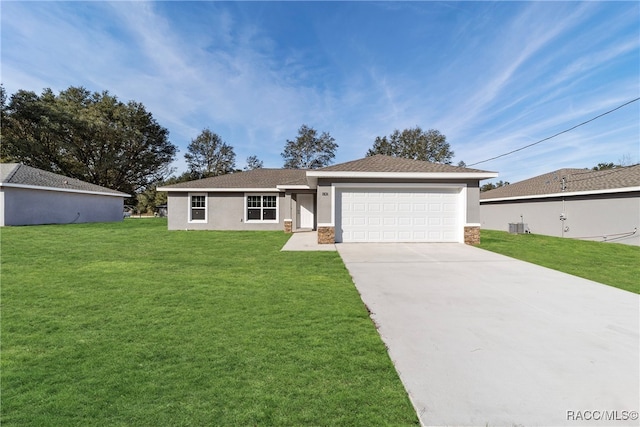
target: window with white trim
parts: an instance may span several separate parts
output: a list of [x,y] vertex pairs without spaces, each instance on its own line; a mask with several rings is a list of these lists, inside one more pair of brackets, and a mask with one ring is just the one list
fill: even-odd
[[207,194],[189,194],[189,201],[190,205],[189,210],[189,222],[207,222]]
[[246,222],[278,222],[278,195],[246,195]]

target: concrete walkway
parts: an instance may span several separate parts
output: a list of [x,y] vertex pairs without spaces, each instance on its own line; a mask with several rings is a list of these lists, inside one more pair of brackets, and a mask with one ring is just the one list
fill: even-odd
[[338,244],[337,248],[376,324],[424,426],[637,426],[640,397],[640,296],[632,293],[461,244]]
[[336,251],[336,245],[332,244],[323,244],[321,245],[317,243],[317,231],[300,231],[292,234],[290,238],[280,251]]

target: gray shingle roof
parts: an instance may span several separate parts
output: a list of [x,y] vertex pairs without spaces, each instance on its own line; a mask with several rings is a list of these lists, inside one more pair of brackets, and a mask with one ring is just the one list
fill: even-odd
[[[274,189],[279,185],[308,185],[306,173],[310,170],[300,169],[266,169],[262,168],[244,172],[240,172],[197,180],[164,186],[159,189],[205,189],[210,188],[231,189],[235,188],[242,189],[254,188],[259,189]],[[315,172],[348,172],[429,173],[484,173],[488,171],[460,167],[381,155],[376,155],[370,157],[313,170]]]
[[111,195],[119,195],[128,198],[128,194],[90,183],[28,166],[16,163],[0,163],[0,184],[10,184],[37,187],[43,187],[66,190],[99,193],[103,193]]
[[[595,171],[587,169],[562,169],[481,193],[481,199],[488,199],[517,197],[574,192],[606,190],[640,186],[640,165],[616,168],[607,170]],[[564,179],[564,192],[563,189],[563,177]]]
[[384,155],[374,155],[374,156],[317,169],[317,171],[336,172],[366,172],[413,173],[484,173],[489,171],[461,167],[444,164],[395,157]]
[[249,171],[235,173],[212,177],[165,186],[161,188],[174,189],[225,188],[226,189],[238,188],[275,189],[277,185],[307,185],[306,174],[306,170],[296,169],[268,169],[262,168]]

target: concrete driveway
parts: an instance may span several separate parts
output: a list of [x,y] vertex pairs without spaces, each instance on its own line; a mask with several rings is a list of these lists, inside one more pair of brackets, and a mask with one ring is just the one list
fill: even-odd
[[376,324],[424,426],[571,426],[588,425],[637,426],[640,397],[640,297],[635,294],[461,244],[337,244],[337,248]]

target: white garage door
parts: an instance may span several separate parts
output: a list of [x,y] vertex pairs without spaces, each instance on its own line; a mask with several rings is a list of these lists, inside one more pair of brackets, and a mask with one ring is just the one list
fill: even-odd
[[337,195],[339,200],[336,240],[344,242],[459,242],[459,222],[460,196],[459,189],[394,189],[341,190]]

